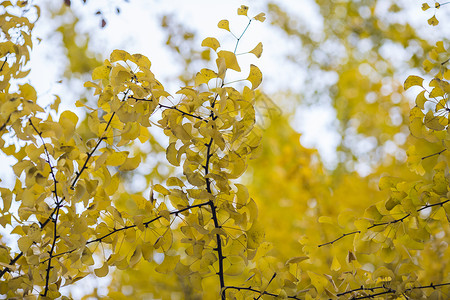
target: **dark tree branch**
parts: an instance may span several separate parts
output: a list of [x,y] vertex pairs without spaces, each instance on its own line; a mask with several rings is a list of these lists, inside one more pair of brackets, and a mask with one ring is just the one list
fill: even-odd
[[341,236],[337,238],[332,241],[322,244],[318,245],[318,247],[320,247],[335,243],[337,241],[347,236],[359,233],[361,233],[361,231],[357,230],[359,231],[354,231],[349,233],[345,233]]
[[411,215],[409,214],[408,214],[403,217],[399,219],[396,219],[392,221],[389,221],[381,223],[377,223],[372,225],[367,228],[368,229],[369,229],[379,226],[395,224],[395,223],[402,222]]
[[7,58],[9,57],[6,56],[4,61],[3,62],[1,67],[0,68],[0,72],[3,71],[3,68],[7,61]]
[[[395,223],[402,222],[407,218],[411,216],[411,214],[408,214],[403,217],[399,219],[395,219],[392,221],[385,222],[381,223],[376,223],[366,228],[369,229],[379,226],[395,224]],[[320,247],[333,244],[334,243],[346,236],[358,233],[360,233],[360,231],[353,231],[355,232],[345,233],[341,236],[337,238],[332,241],[328,242],[318,245],[318,247]],[[427,208],[433,207],[436,206],[442,206],[447,203],[450,202],[450,198],[446,200],[438,203],[430,204],[425,205],[415,211],[419,212]]]
[[[217,248],[213,249],[218,253],[218,258],[219,270],[217,274],[219,278],[221,290],[225,287],[224,276],[224,272],[223,263],[224,259],[220,234],[216,234],[216,238]],[[211,149],[213,141],[212,137],[207,145],[207,149],[206,162],[204,167],[205,171],[205,177],[209,174],[209,163],[212,156]],[[211,199],[208,203],[211,209],[212,219],[214,223],[215,228],[220,228],[218,221],[216,210],[216,206]],[[212,195],[211,181],[210,178],[205,178],[206,181],[206,188],[208,192]],[[222,294],[222,300],[225,300],[224,294]],[[214,115],[211,111],[211,117],[214,117]]]
[[53,219],[54,227],[54,231],[52,244],[51,249],[49,252],[49,256],[48,263],[46,271],[46,275],[45,286],[42,296],[46,298],[49,288],[50,272],[52,268],[51,262],[54,255],[53,253],[56,245],[56,243],[59,237],[57,233],[57,224],[62,201],[59,200],[57,189],[57,182],[55,174],[53,171],[53,167],[48,149],[47,148],[44,140],[42,136],[42,132],[39,131],[33,123],[31,119],[29,119],[29,123],[38,135],[43,145],[45,154],[46,156],[46,160],[50,168],[50,173],[52,177],[54,184],[54,188],[52,192],[55,198],[56,212],[55,218]]
[[448,202],[450,201],[449,199],[447,200],[445,200],[445,201],[433,204],[429,204],[424,206],[421,208],[417,210],[419,212],[427,208],[433,207],[436,206],[442,206]]
[[367,295],[359,297],[354,297],[350,298],[351,300],[364,299],[372,299],[378,296],[389,294],[395,294],[396,292],[397,291],[389,288],[385,291],[381,292]]
[[422,157],[421,159],[423,160],[434,156],[439,155],[446,151],[447,150],[446,148],[436,153],[426,156]]
[[[361,286],[360,288],[353,289],[342,293],[338,293],[336,296],[340,297],[349,294],[361,291],[368,291],[372,292],[372,294],[364,295],[366,296],[356,297],[356,296],[349,299],[355,300],[358,299],[371,299],[381,295],[396,293],[397,291],[392,289],[385,286],[371,287],[373,288]],[[406,289],[403,293],[408,292],[413,290],[426,289],[430,288],[435,289],[443,286],[447,286],[450,285],[450,283],[435,284],[431,283],[429,284],[431,285],[414,287]],[[378,289],[384,289],[385,291],[377,293],[373,293]]]
[[387,288],[383,286],[375,287],[371,287],[373,288],[361,286],[362,287],[354,289],[341,293],[339,293],[335,296],[341,297],[339,296],[344,296],[344,295],[360,291],[367,291],[374,292],[378,289],[385,289]]
[[56,209],[55,219],[53,220],[54,224],[54,231],[52,244],[51,249],[49,252],[50,257],[49,255],[48,263],[46,271],[46,276],[44,293],[40,295],[46,298],[49,288],[50,272],[52,268],[51,262],[54,257],[53,253],[55,249],[56,243],[59,237],[57,233],[57,223],[60,209],[60,205],[57,205],[57,211]]
[[446,283],[436,284],[430,283],[430,285],[425,286],[413,287],[405,290],[408,291],[416,289],[426,289],[430,288],[435,289],[439,287],[445,286],[449,286],[450,284],[450,283]]
[[[158,106],[161,108],[163,108],[175,110],[179,112],[183,115],[185,115],[198,119],[202,121],[206,121],[206,120],[199,116],[183,111],[175,106],[170,106],[164,105],[159,103]],[[128,98],[135,99],[133,100],[140,101],[153,102],[153,99],[137,98],[133,96],[129,96]]]
[[5,129],[7,125],[10,120],[11,116],[11,114],[10,114],[7,119],[1,127],[0,125],[0,132],[1,132]]
[[[244,287],[230,286],[226,286],[222,291],[222,299],[225,299],[227,289],[234,289],[239,291],[243,290],[245,291],[249,291],[260,294],[257,298],[261,297],[263,295],[265,295],[273,297],[279,297],[279,295],[265,291],[261,291],[250,287]],[[299,300],[302,299],[297,297],[297,296],[287,296],[288,299],[295,299]],[[254,299],[258,299],[256,298],[254,298]]]

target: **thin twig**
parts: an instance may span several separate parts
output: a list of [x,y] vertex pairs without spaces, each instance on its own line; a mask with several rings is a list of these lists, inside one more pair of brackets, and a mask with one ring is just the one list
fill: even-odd
[[447,150],[448,149],[444,149],[436,153],[420,158],[423,160],[434,156],[439,155]]
[[[206,121],[206,120],[199,116],[188,113],[184,111],[183,111],[175,106],[169,106],[158,103],[159,108],[163,108],[175,110],[179,112],[183,115],[185,115],[198,119],[202,121]],[[154,101],[152,99],[138,98],[132,96],[127,97],[135,100],[137,101],[152,102]]]
[[276,277],[277,273],[275,272],[269,281],[266,287],[255,300],[256,300],[260,299],[263,294],[267,289],[275,277]]
[[[402,222],[407,218],[411,216],[411,214],[410,213],[399,219],[394,219],[393,221],[389,221],[381,223],[376,223],[366,228],[369,229],[379,226],[395,224],[395,223]],[[450,198],[446,200],[438,203],[430,204],[425,205],[415,211],[419,212],[427,208],[433,207],[436,206],[442,206],[447,203],[450,202]],[[318,247],[321,247],[326,245],[330,245],[341,239],[346,236],[358,233],[360,233],[360,231],[353,231],[355,232],[345,233],[341,236],[337,238],[332,241],[318,245]]]
[[[265,295],[273,297],[279,297],[279,295],[265,291],[261,291],[250,287],[244,287],[230,286],[226,286],[222,291],[222,299],[224,299],[225,295],[227,289],[234,289],[239,291],[244,290],[249,291],[260,294],[260,296],[263,295]],[[297,297],[297,296],[287,296],[288,299],[295,299],[299,300],[302,299]]]
[[1,67],[0,68],[0,72],[3,71],[3,68],[7,61],[7,58],[9,57],[6,56],[4,61],[3,62]]
[[318,245],[318,247],[320,247],[335,243],[337,241],[347,236],[359,233],[360,233],[362,232],[358,230],[358,231],[351,232],[349,233],[345,233],[341,236],[332,241],[322,244]]

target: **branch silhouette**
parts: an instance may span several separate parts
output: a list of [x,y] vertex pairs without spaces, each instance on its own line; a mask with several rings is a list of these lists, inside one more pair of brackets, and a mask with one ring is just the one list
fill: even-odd
[[[378,296],[389,294],[394,294],[398,292],[398,291],[390,288],[383,285],[384,286],[372,287],[366,287],[362,286],[359,288],[352,289],[342,293],[338,293],[336,296],[341,297],[339,296],[344,296],[348,294],[355,293],[361,291],[369,291],[373,293],[362,296],[355,296],[349,299],[355,300],[360,299],[372,299]],[[444,286],[449,286],[450,284],[450,283],[446,283],[436,284],[430,283],[430,285],[424,286],[419,286],[408,288],[401,292],[401,293],[405,293],[414,290],[424,289],[428,289],[430,288],[435,289]],[[385,291],[376,293],[374,292],[379,289],[385,289]]]
[[[390,221],[380,223],[376,223],[366,228],[369,229],[379,226],[389,225],[404,221],[407,218],[411,216],[411,214],[407,214],[401,218]],[[357,230],[359,231],[355,231],[347,233],[342,234],[341,236],[331,241],[321,244],[318,245],[318,247],[322,247],[324,246],[333,244],[338,241],[347,236],[359,233],[361,233],[361,231]],[[447,203],[450,202],[450,199],[437,203],[425,205],[415,211],[419,212],[427,208],[433,207],[436,206],[442,206]]]

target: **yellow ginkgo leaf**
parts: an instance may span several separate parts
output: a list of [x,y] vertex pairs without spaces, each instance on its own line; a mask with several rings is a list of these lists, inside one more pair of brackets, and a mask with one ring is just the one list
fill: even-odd
[[236,198],[236,202],[239,206],[243,206],[246,204],[249,197],[249,193],[247,188],[246,186],[241,184],[235,183],[236,189],[237,187]]
[[423,81],[424,79],[418,76],[414,75],[411,75],[405,80],[404,85],[404,89],[406,90],[413,86],[421,86],[423,85]]
[[250,51],[249,52],[254,54],[257,58],[260,58],[263,51],[263,46],[261,42],[259,42],[255,48]]
[[265,235],[264,226],[257,222],[254,222],[251,227],[247,232],[247,245],[248,249],[257,249],[259,245],[263,242]]
[[104,277],[108,274],[109,270],[108,263],[106,262],[104,262],[103,266],[97,269],[94,269],[95,275],[98,277]]
[[247,14],[249,7],[244,5],[241,5],[239,9],[238,7],[237,14],[239,15],[243,15],[247,16]]
[[108,165],[113,166],[118,166],[123,164],[127,158],[128,153],[124,152],[112,152],[107,158],[105,163]]
[[201,71],[196,74],[195,81],[195,85],[198,86],[203,83],[207,84],[211,79],[219,77],[218,76],[218,74],[213,71],[209,69],[202,69]]
[[170,191],[166,189],[166,188],[159,184],[157,184],[153,186],[153,190],[161,194],[165,195],[169,195],[170,193]]
[[229,26],[229,21],[224,19],[224,20],[219,21],[218,25],[217,26],[222,29],[229,31],[230,31]]
[[337,256],[334,256],[332,262],[331,266],[331,270],[336,271],[340,270],[341,266],[341,265],[336,257]]
[[116,50],[118,49],[114,50],[113,51],[110,56],[110,60],[111,62],[122,61],[130,60],[132,59],[131,55],[127,52],[123,50]]
[[139,165],[141,161],[141,157],[138,155],[134,156],[136,157],[127,157],[125,161],[119,168],[120,171],[130,171],[136,169]]
[[175,269],[176,266],[180,259],[180,256],[178,255],[174,256],[170,256],[166,254],[165,253],[164,261],[154,269],[160,273],[166,274],[171,271]]
[[290,264],[297,264],[305,260],[309,259],[309,257],[307,256],[296,256],[298,257],[293,257],[287,260],[285,264],[287,265]]
[[184,127],[181,125],[175,125],[171,130],[175,137],[181,140],[188,140],[192,138],[191,134],[186,131],[185,127]]
[[187,179],[189,183],[195,186],[202,186],[205,184],[205,180],[201,174],[197,172],[186,172],[185,174]]
[[437,17],[436,16],[432,16],[432,17],[428,19],[428,24],[432,25],[433,26],[437,26],[439,24],[439,20],[435,18]]
[[442,130],[446,127],[440,122],[441,120],[440,116],[435,116],[431,110],[426,113],[424,121],[425,126],[429,128],[430,129],[438,131]]
[[433,69],[434,65],[432,62],[427,59],[426,58],[423,62],[423,70],[428,73],[429,72]]
[[420,109],[424,109],[424,105],[426,101],[428,101],[425,96],[425,90],[423,91],[417,95],[415,102],[418,108],[419,107]]
[[329,281],[324,277],[310,271],[307,271],[308,276],[310,277],[311,283],[316,289],[319,296],[320,295],[321,295],[324,290],[324,289],[329,283]]
[[439,53],[444,53],[448,50],[445,49],[443,41],[440,41],[436,42],[436,48],[435,48],[438,54]]
[[175,177],[169,177],[166,182],[167,186],[176,186],[183,187],[185,186],[183,182],[179,178]]
[[145,56],[141,54],[133,54],[131,60],[136,63],[139,67],[147,69],[150,69],[151,65],[151,63],[149,59]]
[[218,52],[218,57],[220,58],[224,58],[225,60],[225,62],[226,68],[234,70],[238,72],[242,71],[241,70],[236,58],[236,55],[232,52],[223,50]]
[[33,241],[30,237],[26,236],[22,236],[18,241],[17,243],[18,243],[19,250],[23,252],[27,252],[28,250],[31,246],[33,242]]
[[102,79],[106,79],[106,81],[109,77],[110,72],[111,70],[111,66],[99,66],[93,70],[92,77],[93,80]]
[[202,41],[201,46],[206,47],[208,47],[214,50],[215,51],[220,47],[220,43],[219,42],[216,38],[212,37],[207,37]]
[[265,13],[260,13],[254,17],[252,18],[254,19],[261,22],[264,22],[266,18],[265,15]]
[[179,158],[177,155],[177,150],[175,146],[176,143],[174,142],[172,143],[170,143],[166,150],[166,157],[170,164],[174,165],[175,166],[179,166],[180,164]]
[[247,80],[251,82],[252,86],[252,90],[256,89],[261,83],[262,81],[262,73],[258,67],[252,64],[250,66],[250,72],[248,78],[247,76]]
[[85,247],[82,252],[81,258],[81,262],[85,265],[86,265],[90,266],[94,264],[93,255],[90,249],[86,247]]
[[141,245],[138,245],[134,251],[131,257],[130,258],[129,264],[131,268],[132,267],[135,266],[140,260],[142,257]]
[[230,262],[230,266],[229,267],[225,269],[224,274],[231,276],[236,276],[242,274],[243,271],[246,265],[244,259],[240,256],[230,256],[226,259]]

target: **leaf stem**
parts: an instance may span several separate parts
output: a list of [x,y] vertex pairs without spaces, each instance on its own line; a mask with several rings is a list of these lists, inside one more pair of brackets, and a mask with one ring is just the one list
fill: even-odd
[[235,55],[238,47],[238,45],[241,39],[249,27],[252,21],[252,19],[250,19],[247,25],[239,37],[240,38],[236,38],[237,40],[234,51],[233,52]]

